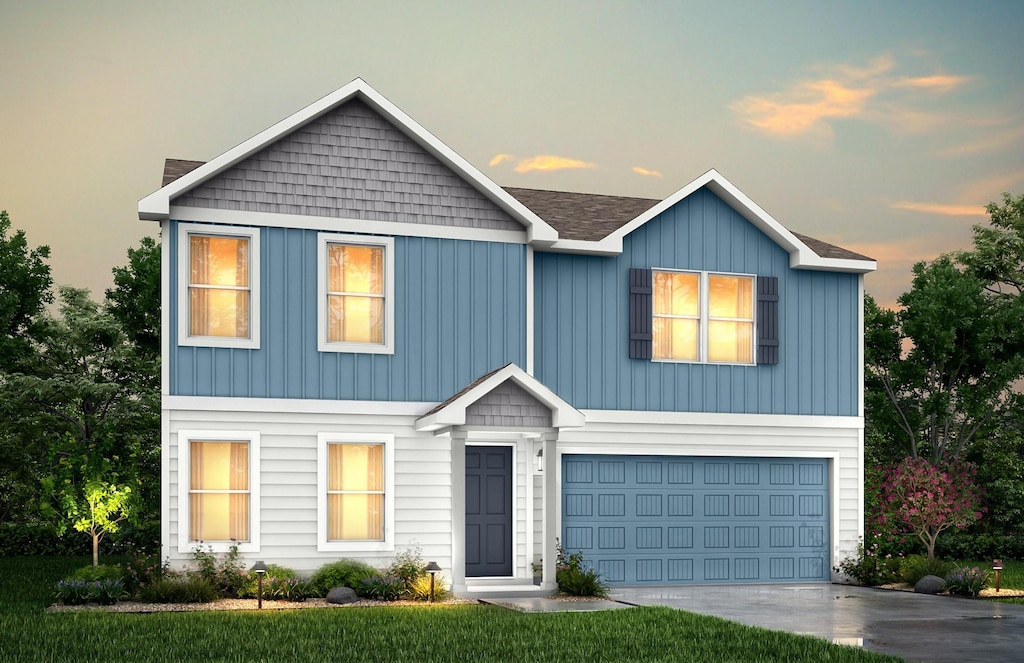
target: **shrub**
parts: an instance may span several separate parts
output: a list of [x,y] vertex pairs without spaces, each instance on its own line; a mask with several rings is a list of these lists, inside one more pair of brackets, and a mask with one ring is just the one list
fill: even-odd
[[374,575],[364,580],[363,585],[364,595],[376,599],[384,601],[394,601],[400,598],[406,592],[406,585],[403,578],[393,575]]
[[80,605],[90,602],[95,602],[101,605],[113,605],[126,596],[123,581],[119,578],[114,579],[86,580],[74,578],[69,578],[58,582],[55,594],[57,600],[67,605]]
[[879,551],[879,544],[877,540],[867,547],[862,539],[858,544],[857,554],[853,557],[848,558],[837,565],[834,570],[845,575],[859,584],[871,586],[887,584],[899,581],[901,577],[900,570],[900,558],[894,557],[889,554],[882,555]]
[[[263,575],[264,593],[264,597],[268,597],[270,593],[268,589],[273,582],[279,580],[286,580],[297,579],[297,575],[294,570],[286,567],[274,564],[267,564],[267,570]],[[256,598],[258,587],[258,574],[250,570],[246,572],[243,580],[236,595],[240,598]]]
[[301,602],[308,598],[315,596],[314,589],[310,582],[297,577],[288,578],[284,577],[272,578],[269,583],[265,583],[264,591],[264,595],[272,599],[279,600],[297,602]]
[[361,596],[365,596],[364,589],[364,580],[381,572],[377,569],[361,561],[346,559],[342,559],[322,566],[311,576],[310,581],[316,596],[324,597],[333,587],[348,587],[354,590]]
[[169,567],[169,561],[161,564],[159,555],[146,553],[140,548],[130,544],[126,550],[127,560],[122,565],[126,590],[132,594],[137,593],[141,587],[150,583],[164,573]]
[[556,538],[556,581],[560,592],[573,596],[586,596],[603,597],[607,595],[607,588],[600,580],[600,576],[591,566],[584,563],[584,557],[581,550],[574,554],[567,555],[560,543]]
[[86,603],[90,600],[91,590],[91,582],[82,580],[69,579],[58,581],[56,587],[55,598],[66,605],[81,605]]
[[425,561],[423,561],[421,549],[417,547],[408,549],[397,556],[395,560],[386,571],[384,575],[398,577],[404,582],[404,593],[411,593],[413,584],[420,578],[427,574]]
[[[414,600],[429,600],[431,579],[428,573],[414,580],[408,591],[408,597]],[[449,592],[446,582],[440,574],[435,574],[434,596],[435,600],[441,600],[447,597]]]
[[169,573],[155,579],[140,589],[139,596],[143,601],[155,603],[205,603],[210,602],[218,598],[218,593],[211,583],[203,577],[196,575],[181,575]]
[[121,580],[123,577],[122,569],[118,566],[114,565],[102,565],[94,566],[90,565],[79,568],[66,578],[90,582],[94,582],[104,580]]
[[988,586],[991,576],[988,570],[977,567],[961,567],[952,570],[945,578],[945,588],[951,594],[975,597]]
[[903,582],[914,585],[925,576],[932,575],[944,578],[951,569],[951,564],[936,558],[932,559],[922,555],[912,555],[905,558],[900,561],[900,574]]
[[220,596],[233,597],[238,596],[238,592],[246,578],[245,566],[239,557],[238,546],[234,541],[222,558],[213,552],[211,546],[204,550],[201,543],[193,551],[193,559],[195,566],[194,573],[208,582]]

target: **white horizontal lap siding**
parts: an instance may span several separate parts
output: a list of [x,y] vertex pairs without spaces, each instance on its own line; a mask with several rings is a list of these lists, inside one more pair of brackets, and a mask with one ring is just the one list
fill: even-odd
[[[251,430],[260,432],[260,550],[245,557],[280,564],[308,573],[331,561],[343,558],[359,559],[382,569],[392,562],[397,554],[411,547],[420,547],[425,560],[438,562],[446,571],[451,566],[451,469],[449,440],[415,432],[412,417],[265,412],[168,410],[169,430],[168,459],[170,463],[169,509],[170,559],[177,567],[191,559],[191,550],[177,550],[178,523],[177,496],[180,488],[177,474],[178,430]],[[318,433],[394,434],[394,484],[390,499],[394,500],[393,551],[319,552],[317,548],[317,485]]]
[[561,430],[557,446],[560,454],[594,453],[644,455],[806,458],[824,458],[831,461],[830,510],[832,552],[832,566],[855,553],[858,539],[861,534],[860,501],[860,422],[852,418],[808,418],[806,426],[794,425],[800,422],[791,416],[779,421],[786,425],[738,425],[727,423],[725,416],[721,425],[704,423],[692,425],[682,423],[588,423],[584,428]]

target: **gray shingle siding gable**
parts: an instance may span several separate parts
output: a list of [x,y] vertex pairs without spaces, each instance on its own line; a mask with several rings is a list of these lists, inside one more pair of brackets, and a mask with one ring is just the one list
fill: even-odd
[[354,99],[322,117],[314,120],[212,179],[180,195],[172,204],[191,207],[452,226],[501,230],[522,231],[524,227],[363,102]]
[[466,409],[466,424],[481,426],[500,426],[542,428],[552,427],[551,410],[512,380],[507,380],[482,397]]

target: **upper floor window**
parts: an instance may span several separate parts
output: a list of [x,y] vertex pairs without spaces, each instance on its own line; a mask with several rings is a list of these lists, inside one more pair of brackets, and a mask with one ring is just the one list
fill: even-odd
[[656,360],[748,364],[754,363],[754,290],[755,280],[754,276],[695,272],[653,271],[653,320],[652,333],[653,347],[652,358]]
[[370,353],[393,353],[394,326],[393,275],[393,239],[372,237],[320,233],[319,238],[318,263],[318,322],[319,350],[326,351]]
[[259,347],[259,259],[259,230],[182,224],[178,226],[181,238],[179,245],[179,344],[186,345],[250,348]]

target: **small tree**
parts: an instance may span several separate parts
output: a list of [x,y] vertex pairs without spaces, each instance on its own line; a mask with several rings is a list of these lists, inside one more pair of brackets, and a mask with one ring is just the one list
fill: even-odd
[[83,492],[84,508],[78,508],[79,517],[73,521],[73,527],[78,531],[89,533],[92,539],[93,566],[98,566],[98,556],[99,542],[105,534],[119,532],[120,523],[128,517],[131,508],[132,492],[130,487],[113,485],[103,481],[95,480],[86,484]]
[[880,524],[901,526],[914,534],[925,544],[929,560],[933,559],[936,540],[945,529],[966,527],[982,517],[979,492],[974,482],[974,466],[964,462],[953,462],[941,469],[926,459],[908,457],[901,463],[888,469],[882,484]]

